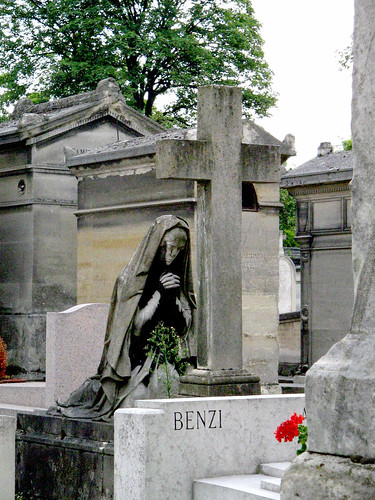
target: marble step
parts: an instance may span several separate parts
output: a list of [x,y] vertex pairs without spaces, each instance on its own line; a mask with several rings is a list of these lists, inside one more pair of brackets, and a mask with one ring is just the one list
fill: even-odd
[[23,383],[4,383],[0,384],[0,405],[5,404],[21,406],[45,408],[46,382],[25,382]]
[[194,491],[193,500],[261,500],[267,499],[276,500],[280,500],[280,495],[281,479],[291,462],[280,462],[276,463],[261,464],[259,474],[230,476],[225,476],[214,478],[203,479],[194,481],[193,491]]
[[214,478],[203,479],[194,481],[193,490],[193,500],[200,500],[280,500],[280,493],[262,489],[261,484],[261,480],[267,480],[267,476],[260,474],[250,475],[226,476]]
[[281,485],[281,478],[269,477],[266,478],[268,479],[261,480],[261,488],[267,490],[275,492],[280,493]]
[[290,464],[290,462],[277,462],[273,463],[269,463],[261,464],[260,467],[260,473],[264,474],[265,475],[277,478],[282,478],[284,475]]

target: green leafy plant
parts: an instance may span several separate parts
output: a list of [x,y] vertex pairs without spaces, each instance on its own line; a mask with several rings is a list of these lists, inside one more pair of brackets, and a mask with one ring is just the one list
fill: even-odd
[[349,151],[353,149],[352,138],[345,140],[342,141],[342,144],[344,151]]
[[284,247],[299,247],[299,243],[295,240],[296,230],[296,200],[289,193],[286,189],[280,189],[280,201],[283,205],[283,207],[280,211],[279,220],[279,227],[283,232],[286,238],[284,239],[283,244]]
[[307,446],[308,432],[307,426],[299,423],[298,428],[298,442],[301,446],[301,448],[297,450],[297,455],[299,455],[307,450]]
[[297,455],[299,455],[307,450],[307,443],[308,433],[307,426],[302,424],[302,423],[305,418],[303,415],[297,415],[295,411],[291,417],[287,420],[281,423],[277,428],[274,434],[276,439],[280,442],[283,440],[285,442],[289,441],[290,443],[296,437],[298,437],[298,442],[302,447],[296,451]]
[[145,348],[147,356],[154,358],[153,369],[154,370],[161,367],[165,374],[165,379],[164,384],[169,398],[171,397],[172,381],[172,376],[170,372],[169,365],[172,365],[176,370],[179,375],[184,374],[188,365],[179,355],[180,349],[180,341],[175,329],[172,327],[166,327],[161,321],[152,332]]

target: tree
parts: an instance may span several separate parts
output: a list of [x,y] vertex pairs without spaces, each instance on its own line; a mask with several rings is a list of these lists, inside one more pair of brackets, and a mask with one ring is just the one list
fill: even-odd
[[275,104],[276,98],[270,89],[272,73],[264,59],[259,23],[254,17],[251,0],[0,0],[0,87],[2,91],[0,102],[1,108],[25,95],[35,100],[45,100],[94,89],[99,80],[111,76],[118,81],[129,104],[148,116],[152,114],[156,98],[162,94],[171,93],[170,103],[165,112],[185,123],[191,121],[196,104],[196,86],[210,83],[240,85],[244,88],[244,107],[246,115],[266,116],[268,109]]
[[280,189],[280,201],[285,206],[281,209],[279,219],[279,227],[283,232],[285,236],[283,243],[283,247],[298,247],[299,245],[295,239],[296,231],[296,201],[294,197],[292,197],[286,189]]

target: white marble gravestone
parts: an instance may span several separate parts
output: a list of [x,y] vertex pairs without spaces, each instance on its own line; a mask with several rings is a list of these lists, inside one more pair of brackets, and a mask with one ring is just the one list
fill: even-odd
[[255,396],[208,398],[187,398],[137,401],[138,408],[120,409],[115,412],[115,500],[185,500],[193,498],[193,481],[197,479],[227,475],[255,474],[260,463],[291,460],[295,454],[297,443],[280,443],[275,440],[274,432],[279,424],[289,418],[294,411],[302,414],[304,405],[304,395],[287,395],[283,396]]
[[296,311],[296,271],[295,266],[291,258],[285,255],[283,247],[283,234],[281,230],[279,238],[279,314],[287,313]]

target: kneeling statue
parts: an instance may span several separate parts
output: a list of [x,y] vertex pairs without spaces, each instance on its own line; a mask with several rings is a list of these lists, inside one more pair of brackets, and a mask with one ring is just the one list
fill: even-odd
[[155,328],[162,323],[166,327],[173,327],[180,338],[185,340],[192,327],[193,310],[196,306],[192,280],[189,227],[183,219],[167,214],[156,219],[138,247],[129,263],[121,272],[116,281],[112,295],[107,324],[103,354],[96,374],[85,381],[64,403],[58,402],[47,411],[51,414],[74,418],[81,418],[97,420],[110,420],[117,408],[131,406],[132,394],[139,387],[147,388],[150,381],[151,369],[157,362],[147,351],[147,342]]

